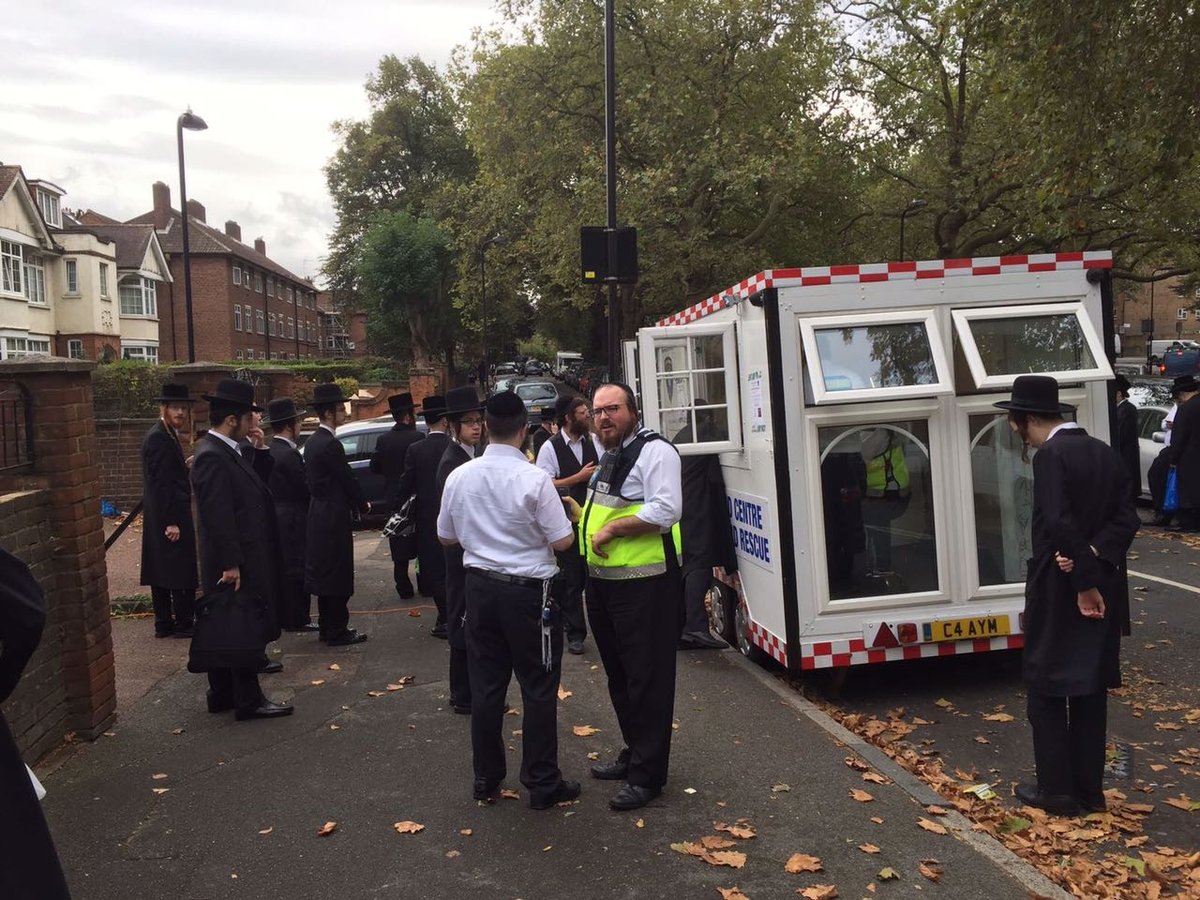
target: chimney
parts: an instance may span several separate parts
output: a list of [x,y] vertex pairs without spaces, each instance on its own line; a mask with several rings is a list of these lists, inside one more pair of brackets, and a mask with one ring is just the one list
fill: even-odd
[[206,211],[204,206],[198,201],[190,198],[187,203],[189,216],[206,224]]
[[254,249],[260,254],[266,256],[265,240],[261,237],[257,237],[254,242]]
[[169,187],[164,183],[160,181],[154,183],[152,187],[153,199],[153,223],[156,229],[165,230],[171,216],[171,192]]
[[241,240],[241,232],[239,224],[233,220],[227,220],[225,224],[225,234],[240,242]]

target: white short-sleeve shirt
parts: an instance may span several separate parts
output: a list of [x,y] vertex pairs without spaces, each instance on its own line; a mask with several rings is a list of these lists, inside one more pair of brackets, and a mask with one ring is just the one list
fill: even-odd
[[464,566],[516,576],[541,579],[553,577],[558,570],[551,544],[573,534],[572,526],[549,476],[527,460],[521,450],[502,444],[488,445],[482,456],[458,467],[447,477],[437,523],[439,538],[456,541],[464,548]]
[[[636,515],[643,521],[657,526],[665,532],[681,519],[683,499],[680,456],[677,450],[665,440],[651,440],[644,445],[638,458],[621,487],[621,495],[629,499],[644,498],[644,506]],[[637,431],[623,442],[623,446],[628,446],[641,432]]]

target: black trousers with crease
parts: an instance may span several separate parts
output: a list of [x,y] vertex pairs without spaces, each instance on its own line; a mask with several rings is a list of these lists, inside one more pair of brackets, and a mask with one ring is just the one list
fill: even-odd
[[556,561],[561,572],[555,580],[553,590],[555,599],[560,609],[563,626],[568,641],[584,641],[588,632],[584,609],[583,596],[587,580],[586,563],[578,548],[578,525],[575,529],[576,544],[564,551],[556,553]]
[[463,561],[463,548],[459,545],[445,547],[446,569],[445,584],[448,639],[450,650],[449,673],[450,701],[453,706],[461,708],[471,708],[472,696],[464,622],[467,615],[465,577]]
[[1106,751],[1107,693],[1103,691],[1095,694],[1066,697],[1049,696],[1030,690],[1027,696],[1027,715],[1032,731],[1038,787],[1043,794],[1073,796],[1078,799],[1097,803],[1103,800],[1102,783]]
[[192,627],[194,618],[195,590],[189,589],[175,589],[152,586],[151,593],[156,629],[160,633]]

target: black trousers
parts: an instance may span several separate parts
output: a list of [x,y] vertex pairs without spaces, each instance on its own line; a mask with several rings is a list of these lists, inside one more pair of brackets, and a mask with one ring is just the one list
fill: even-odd
[[346,596],[327,596],[319,595],[317,599],[318,605],[318,614],[319,636],[328,639],[338,637],[347,630],[349,621],[349,613],[348,606],[350,598]]
[[431,546],[429,541],[421,540],[419,535],[417,550],[418,569],[417,574],[417,587],[421,594],[433,598],[437,611],[436,625],[445,625],[447,620],[446,615],[446,593],[445,576],[446,559],[444,547],[436,541]]
[[1147,480],[1155,512],[1160,516],[1164,515],[1162,508],[1170,465],[1167,461],[1165,447],[1155,458],[1147,472]]
[[563,636],[557,614],[551,624],[552,665],[548,672],[543,663],[541,628],[542,593],[539,587],[499,583],[473,572],[465,573],[467,615],[465,628],[472,702],[471,730],[475,777],[497,782],[506,776],[506,745],[502,734],[508,685],[514,672],[521,690],[523,707],[521,781],[535,799],[550,795],[563,779],[558,764],[557,715]]
[[207,673],[213,700],[223,704],[231,704],[237,709],[254,709],[265,700],[258,681],[257,668],[241,668],[239,669],[217,669]]
[[394,582],[397,593],[404,600],[414,595],[414,587],[408,572],[411,561],[415,555],[414,541],[412,536],[393,536],[389,539],[389,548],[393,563],[393,570]]
[[711,567],[701,567],[685,571],[683,576],[684,582],[683,590],[684,602],[683,623],[681,631],[685,633],[702,632],[709,633],[709,620],[706,604],[706,599],[713,581]]
[[151,591],[152,601],[155,618],[155,629],[157,633],[170,633],[177,629],[192,628],[194,616],[195,591],[152,586]]
[[661,788],[667,780],[674,705],[677,644],[680,632],[680,613],[682,606],[682,574],[678,569],[650,578],[617,581],[588,577],[587,606],[592,633],[606,671],[610,696],[629,754],[628,783],[652,789]]
[[446,571],[445,583],[446,589],[446,607],[448,638],[450,653],[449,676],[451,705],[462,708],[470,708],[472,704],[472,695],[467,648],[463,622],[467,614],[465,576],[462,546],[445,547]]
[[1053,697],[1029,691],[1027,699],[1027,715],[1032,731],[1038,787],[1045,794],[1070,795],[1082,800],[1098,802],[1103,800],[1102,782],[1106,750],[1107,693],[1103,691],[1095,694],[1067,697]]
[[561,573],[554,583],[553,593],[560,610],[563,627],[568,641],[584,641],[588,634],[583,602],[583,595],[587,580],[585,560],[578,550],[578,525],[575,529],[576,544],[567,550],[556,554],[556,560]]
[[303,576],[286,578],[282,581],[279,608],[279,617],[281,626],[287,628],[300,627],[311,623],[311,596],[304,588],[304,580]]

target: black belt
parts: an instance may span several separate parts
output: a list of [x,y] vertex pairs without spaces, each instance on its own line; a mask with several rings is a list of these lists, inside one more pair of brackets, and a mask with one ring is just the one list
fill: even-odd
[[475,567],[466,567],[465,572],[497,582],[541,589],[544,582],[552,579],[540,579],[531,577],[511,575]]

